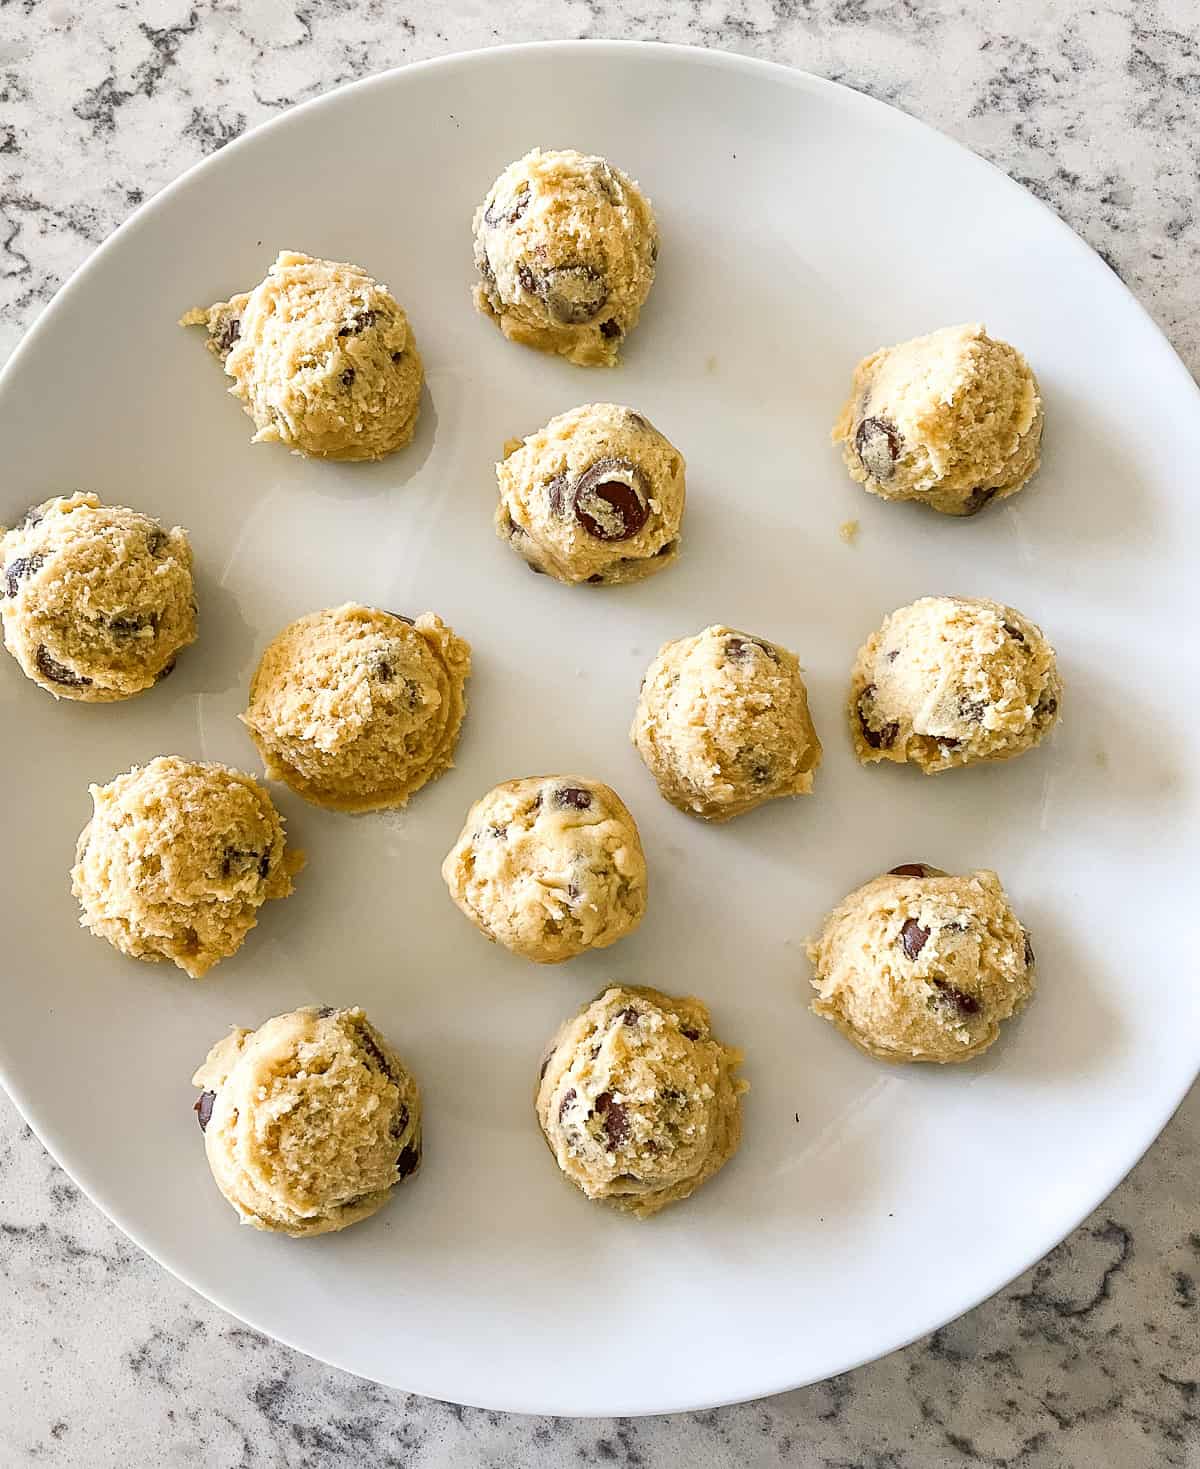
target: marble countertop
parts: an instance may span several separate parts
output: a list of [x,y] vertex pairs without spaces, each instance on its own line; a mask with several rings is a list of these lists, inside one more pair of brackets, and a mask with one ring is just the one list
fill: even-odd
[[[377,1387],[311,1361],[245,1328],[167,1276],[99,1215],[55,1166],[0,1092],[0,1465],[408,1466],[597,1464],[906,1469],[928,1466],[1200,1466],[1200,1088],[1195,1091],[1134,1173],[1061,1247],[991,1301],[899,1354],[811,1388],[741,1407],[650,1420],[550,1421],[460,1409]],[[204,154],[288,106],[367,73],[441,53],[523,39],[606,36],[669,40],[733,49],[805,67],[903,107],[990,158],[1054,207],[1109,262],[1165,329],[1194,375],[1200,367],[1200,223],[1200,15],[1193,0],[697,0],[515,0],[502,9],[472,0],[195,0],[0,0],[0,358],[7,355],[60,283],[136,206]]]

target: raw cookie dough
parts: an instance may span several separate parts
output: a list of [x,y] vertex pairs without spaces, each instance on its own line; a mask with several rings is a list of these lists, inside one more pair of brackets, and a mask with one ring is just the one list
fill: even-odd
[[607,947],[637,928],[644,916],[647,894],[646,864],[635,820],[615,792],[603,783],[574,776],[540,776],[500,784],[472,806],[460,836],[443,863],[442,874],[454,902],[488,938],[537,963],[557,963],[592,949]]
[[852,674],[848,711],[854,748],[860,762],[913,762],[927,774],[974,763],[1012,758],[1034,747],[1056,724],[1062,689],[1054,652],[1038,626],[1010,607],[989,600],[938,596],[923,598],[892,613],[859,651]]
[[251,682],[249,706],[243,716],[271,778],[282,780],[308,801],[335,809],[355,812],[406,804],[412,794],[451,766],[466,707],[465,683],[470,671],[470,646],[431,612],[416,618],[353,604],[305,615],[285,628],[266,649]]
[[421,1112],[418,1085],[398,1055],[359,1009],[305,1008],[270,1019],[256,1030],[237,1029],[214,1046],[192,1080],[203,1091],[195,1106],[212,1175],[245,1224],[301,1238],[339,1230],[376,1212],[388,1200],[395,1185],[416,1171],[421,1161]]
[[652,207],[633,180],[603,159],[574,152],[534,150],[502,172],[474,216],[474,260],[481,279],[472,293],[479,312],[491,317],[510,340],[563,356],[580,365],[615,365],[623,340],[634,327],[653,283],[659,239]]
[[749,1085],[735,1075],[743,1053],[718,1042],[710,1033],[710,1014],[703,1003],[694,997],[673,998],[650,987],[613,987],[561,1027],[543,1064],[534,1106],[545,1137],[564,1175],[590,1198],[605,1201],[642,1219],[691,1194],[734,1156],[741,1138],[740,1098]]
[[177,653],[197,637],[191,551],[185,532],[177,527],[167,531],[151,518],[128,508],[103,506],[95,494],[79,493],[33,506],[0,540],[0,596],[5,644],[29,678],[58,697],[97,703],[125,699],[150,687],[173,671]]
[[775,798],[810,793],[822,750],[809,715],[806,689],[796,656],[777,644],[722,625],[713,625],[694,636],[664,644],[645,674],[630,737],[666,800],[680,810],[713,822],[723,822]]
[[283,251],[262,282],[250,292],[185,314],[180,325],[206,327],[209,345],[235,383],[231,389],[258,428],[251,442],[280,442],[306,455],[348,461],[377,460],[409,443],[414,433],[423,381],[423,367],[405,311],[387,290],[358,266]]
[[888,500],[914,500],[953,516],[974,515],[993,499],[1005,498],[1019,491],[1039,468],[1044,411],[1037,380],[1024,357],[1006,342],[990,339],[982,325],[968,324],[943,329],[873,354],[855,367],[852,391],[833,430],[833,442],[840,443],[849,474],[871,492]]
[[304,854],[285,848],[284,826],[266,791],[250,777],[216,763],[191,762],[168,755],[121,775],[105,786],[90,786],[95,813],[79,837],[71,886],[82,907],[81,924],[129,956],[154,962],[169,960],[195,979],[238,950],[267,899],[287,897],[293,890],[292,876],[304,865]]
[[866,1053],[887,1061],[959,1062],[978,1056],[996,1040],[1001,1024],[1023,1007],[1034,991],[1034,951],[995,873],[985,870],[955,877],[922,863],[909,863],[875,879],[849,895],[828,917],[818,940],[807,947],[815,970],[813,1011],[832,1022]]
[[590,403],[558,416],[524,440],[511,440],[505,447],[506,458],[496,466],[500,497],[495,517],[496,531],[536,571],[546,572],[565,583],[613,584],[637,581],[662,570],[677,558],[686,493],[684,457],[644,416],[624,406]]

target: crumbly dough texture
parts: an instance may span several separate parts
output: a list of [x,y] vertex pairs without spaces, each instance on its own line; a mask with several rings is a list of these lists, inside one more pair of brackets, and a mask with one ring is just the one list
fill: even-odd
[[339,810],[362,811],[406,804],[411,795],[451,766],[466,707],[465,683],[470,671],[470,646],[431,612],[414,619],[353,603],[307,615],[290,624],[268,646],[251,681],[249,705],[243,716],[271,778],[282,780],[309,802]]
[[892,613],[859,651],[852,674],[848,710],[854,749],[860,762],[911,762],[928,774],[974,763],[1012,758],[1036,746],[1057,722],[1062,691],[1055,654],[1039,627],[1014,609],[989,600],[939,596],[923,598]]
[[637,827],[631,812],[606,784],[576,776],[543,776],[510,781],[497,786],[471,807],[461,834],[443,863],[442,874],[455,904],[489,939],[536,963],[558,963],[589,950],[607,947],[637,928],[644,915],[647,898],[647,869]]
[[643,415],[618,404],[588,404],[558,416],[526,439],[509,441],[497,470],[500,497],[495,516],[496,532],[536,571],[546,572],[564,583],[615,584],[637,581],[661,571],[677,559],[686,497],[685,462],[681,453]]
[[856,366],[851,393],[832,431],[851,477],[885,500],[915,500],[943,513],[960,516],[974,515],[993,499],[1004,499],[1020,490],[1039,468],[1044,411],[1037,380],[1023,355],[1008,343],[990,338],[981,324],[949,327],[874,353]]
[[724,1166],[738,1149],[742,1125],[740,1099],[749,1084],[736,1075],[743,1053],[721,1043],[711,1034],[709,1011],[694,997],[675,998],[647,987],[612,987],[565,1024],[553,1040],[542,1069],[535,1099],[536,1113],[547,1142],[563,1174],[588,1196],[644,1218],[690,1195]]
[[887,1061],[959,1062],[974,1058],[994,1043],[1002,1023],[1020,1010],[1032,995],[1035,983],[1034,952],[995,872],[984,870],[957,877],[916,862],[877,878],[850,894],[828,917],[820,937],[807,948],[815,970],[813,1011],[834,1024],[864,1052]]
[[192,762],[168,755],[121,775],[105,786],[90,786],[94,815],[79,837],[71,886],[82,907],[81,924],[129,956],[153,962],[169,960],[193,978],[201,978],[214,964],[238,950],[267,899],[287,897],[293,890],[293,877],[304,864],[304,854],[285,847],[284,826],[266,791],[247,775],[215,763]]
[[307,1007],[270,1019],[255,1030],[237,1029],[214,1046],[192,1081],[203,1093],[196,1105],[211,1171],[219,1189],[244,1222],[260,1229],[302,1238],[340,1230],[375,1213],[390,1197],[395,1184],[415,1173],[421,1161],[421,1113],[419,1087],[404,1063],[360,1008],[340,1009]]
[[95,494],[79,493],[31,507],[17,524],[0,538],[0,600],[5,644],[29,678],[59,698],[102,703],[127,698],[153,686],[172,671],[178,652],[197,637],[191,549],[182,528],[165,529],[151,518],[129,508],[104,506]]
[[279,442],[305,455],[348,461],[377,460],[409,444],[416,428],[424,369],[406,313],[389,291],[358,266],[285,251],[278,256],[264,280],[251,291],[185,314],[180,325],[206,327],[208,344],[234,382],[231,389],[257,427],[252,442]]
[[680,810],[712,822],[724,822],[775,798],[810,793],[823,752],[809,714],[806,689],[796,655],[774,643],[723,625],[711,625],[695,636],[666,643],[646,671],[631,731],[632,740],[665,799]]
[[635,326],[654,280],[659,234],[651,205],[632,179],[604,159],[575,152],[534,150],[502,172],[474,216],[474,258],[480,279],[473,292],[477,309],[494,320],[509,340],[566,357],[579,365],[615,365],[622,343]]

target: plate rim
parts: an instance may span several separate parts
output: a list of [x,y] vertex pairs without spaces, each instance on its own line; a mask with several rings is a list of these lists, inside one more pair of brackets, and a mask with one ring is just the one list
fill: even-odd
[[[803,68],[722,49],[680,43],[606,38],[580,38],[514,42],[455,51],[403,64],[341,84],[283,110],[185,169],[129,215],[69,274],[23,334],[0,371],[0,396],[20,371],[25,355],[50,319],[64,311],[108,252],[200,175],[262,135],[290,123],[296,114],[314,112],[351,92],[395,84],[404,74],[491,64],[533,52],[606,53],[609,58],[654,53],[680,62],[756,74],[797,89],[827,94],[841,104],[887,120],[887,126],[910,129],[932,143],[973,160],[1022,197],[1024,207],[1031,201],[1076,254],[1103,266],[1122,295],[1162,343],[1180,382],[1200,405],[1200,387],[1165,332],[1119,274],[1052,207],[994,163],[941,130],[897,106]],[[38,1104],[9,1076],[0,1047],[0,1082],[26,1125],[56,1163],[93,1206],[160,1267],[197,1294],[258,1333],[320,1363],[391,1389],[481,1409],[548,1417],[647,1417],[720,1408],[788,1392],[856,1369],[898,1351],[985,1303],[1038,1263],[1092,1215],[1157,1142],[1200,1076],[1200,1047],[1191,1072],[1145,1142],[1104,1172],[1098,1190],[1062,1233],[1028,1259],[1014,1272],[1007,1265],[987,1290],[948,1318],[938,1311],[862,1356],[855,1351],[820,1378],[780,1374],[748,1393],[740,1389],[731,1396],[676,1399],[663,1406],[622,1403],[599,1414],[593,1404],[549,1408],[535,1400],[465,1400],[371,1378],[330,1355],[297,1344],[288,1334],[261,1327],[228,1301],[225,1292],[197,1285],[190,1269],[170,1264],[144,1240],[138,1227],[127,1220],[124,1206],[107,1201],[100,1181],[87,1184],[60,1157],[58,1138],[38,1127]]]

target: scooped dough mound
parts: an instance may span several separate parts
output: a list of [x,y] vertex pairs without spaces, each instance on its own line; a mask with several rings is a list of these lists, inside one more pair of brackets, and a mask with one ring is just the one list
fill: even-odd
[[221,1191],[245,1224],[301,1238],[340,1230],[375,1213],[389,1199],[395,1185],[418,1170],[421,1158],[421,1109],[418,1085],[398,1055],[360,1009],[305,1008],[270,1019],[255,1030],[237,1029],[214,1046],[192,1080],[203,1091],[195,1106],[212,1175]]
[[416,618],[354,604],[308,614],[286,627],[266,649],[251,682],[249,706],[242,716],[273,779],[279,779],[313,803],[350,812],[405,805],[412,794],[450,767],[466,709],[465,683],[470,671],[470,646],[431,612]]
[[832,432],[851,477],[883,499],[916,501],[955,517],[973,515],[994,499],[1005,499],[1020,490],[1038,469],[1044,415],[1038,382],[1023,355],[1008,343],[990,338],[980,324],[967,324],[943,329],[874,353],[856,366],[851,393]]
[[616,793],[604,783],[575,776],[544,776],[510,781],[495,788],[472,806],[460,837],[442,865],[443,877],[456,904],[487,937],[535,963],[558,963],[589,950],[607,947],[638,928],[648,900],[646,866],[636,822]]
[[104,786],[91,786],[94,815],[79,837],[71,889],[82,905],[81,923],[127,956],[154,962],[169,960],[195,979],[238,950],[267,900],[286,897],[293,891],[292,877],[304,864],[304,854],[286,848],[283,823],[265,790],[250,777],[216,763],[191,762],[168,755],[131,770]]
[[997,874],[984,870],[957,877],[920,863],[909,863],[871,881],[848,896],[828,917],[821,935],[807,950],[815,969],[813,1011],[834,1024],[866,1053],[887,1061],[959,1062],[971,1059],[993,1045],[1002,1024],[1024,1006],[1034,990],[1034,954],[1029,938],[1014,914]]
[[928,774],[960,766],[1012,758],[1034,748],[1057,723],[1062,690],[1054,651],[1037,625],[1012,608],[987,599],[925,597],[892,613],[860,650],[852,673],[848,713],[855,750],[860,762],[912,762]]
[[474,257],[480,280],[473,293],[477,309],[494,320],[509,340],[563,356],[580,365],[614,365],[623,342],[635,326],[654,279],[659,237],[652,207],[633,180],[604,159],[575,152],[534,150],[503,171],[474,216]]
[[749,1085],[735,1075],[743,1056],[711,1035],[708,1008],[694,997],[674,998],[649,987],[612,987],[565,1024],[553,1040],[542,1069],[535,1102],[539,1124],[561,1170],[588,1198],[603,1201],[644,1219],[691,1194],[725,1165],[737,1150],[741,1136],[741,1097]]
[[283,251],[262,282],[249,292],[185,314],[180,324],[205,326],[209,345],[233,381],[232,391],[258,429],[251,442],[279,442],[306,455],[348,461],[377,460],[409,444],[416,427],[424,370],[405,311],[388,291],[358,266]]
[[536,570],[569,584],[612,585],[640,580],[663,570],[677,558],[686,496],[684,456],[641,414],[617,404],[588,404],[558,416],[524,440],[511,440],[505,447],[506,458],[496,466],[500,497],[495,518],[497,534]]
[[150,517],[128,508],[103,506],[95,494],[79,493],[34,506],[0,540],[0,596],[5,644],[29,678],[59,698],[102,703],[127,698],[153,686],[173,670],[178,652],[196,639],[196,620],[191,549],[183,529],[166,530]]
[[681,810],[713,822],[724,822],[775,798],[809,793],[823,752],[809,716],[806,687],[795,655],[775,643],[722,625],[713,625],[694,636],[664,644],[646,672],[630,736],[665,799]]

